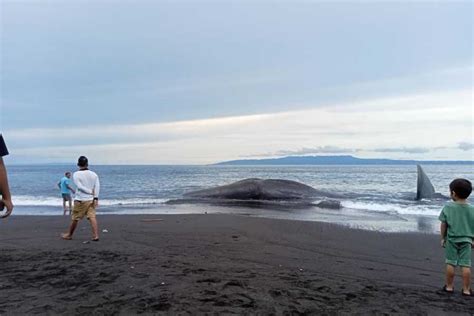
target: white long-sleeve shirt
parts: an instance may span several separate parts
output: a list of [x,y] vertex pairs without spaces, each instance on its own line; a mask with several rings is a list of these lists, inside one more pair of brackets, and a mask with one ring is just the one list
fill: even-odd
[[82,170],[76,171],[73,175],[73,181],[77,188],[74,200],[83,201],[91,201],[95,198],[99,197],[100,188],[100,184],[98,175],[94,172],[86,169],[87,170]]

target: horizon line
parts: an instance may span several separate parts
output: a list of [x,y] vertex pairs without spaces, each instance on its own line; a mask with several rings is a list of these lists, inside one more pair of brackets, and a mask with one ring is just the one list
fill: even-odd
[[[404,159],[382,158],[362,158],[350,155],[290,155],[288,156],[257,158],[234,159],[205,164],[187,163],[184,164],[180,163],[176,164],[168,163],[103,163],[91,164],[91,166],[212,166],[231,162],[242,161],[252,161],[275,160],[289,158],[315,158],[313,157],[324,158],[348,157],[363,160],[383,160],[392,161],[430,163],[430,162],[441,163],[457,163],[461,162],[474,164],[474,160],[447,160],[443,159],[437,160]],[[30,163],[26,162],[24,163],[10,163],[7,165],[12,166],[57,165],[76,165],[75,161],[71,163],[65,162],[48,162]],[[323,163],[318,165],[324,165]]]

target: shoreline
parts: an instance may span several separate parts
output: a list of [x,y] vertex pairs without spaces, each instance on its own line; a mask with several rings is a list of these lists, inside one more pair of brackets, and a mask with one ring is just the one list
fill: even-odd
[[[2,268],[0,272],[0,282],[3,295],[6,299],[0,303],[0,313],[37,314],[115,314],[238,313],[282,314],[287,313],[308,313],[377,314],[381,313],[424,314],[454,312],[465,314],[474,314],[474,305],[471,298],[462,298],[459,292],[449,296],[439,292],[444,280],[444,255],[437,236],[423,233],[385,233],[353,229],[327,223],[269,219],[220,214],[198,215],[117,215],[98,216],[101,238],[100,242],[90,242],[90,227],[86,221],[81,221],[72,242],[61,240],[58,235],[65,230],[69,222],[69,216],[14,216],[0,223]],[[459,289],[460,279],[456,278],[456,288]]]
[[[391,212],[387,212],[351,209],[344,208],[337,210],[314,207],[298,208],[290,206],[227,206],[207,204],[164,204],[152,206],[134,207],[127,205],[117,207],[101,206],[96,213],[101,216],[117,215],[124,216],[151,216],[174,215],[193,215],[214,214],[243,216],[253,218],[263,218],[327,223],[331,223],[354,229],[361,229],[370,231],[391,232],[417,232],[433,234],[439,234],[439,222],[437,216],[416,214],[398,214]],[[20,206],[15,209],[15,216],[62,216],[62,207],[38,207]]]

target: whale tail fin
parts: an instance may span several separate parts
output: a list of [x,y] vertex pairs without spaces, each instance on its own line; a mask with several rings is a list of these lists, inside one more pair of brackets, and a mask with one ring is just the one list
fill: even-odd
[[428,198],[433,197],[434,193],[435,195],[435,190],[431,182],[426,174],[422,168],[421,165],[417,165],[417,189],[416,200],[419,200],[423,198]]

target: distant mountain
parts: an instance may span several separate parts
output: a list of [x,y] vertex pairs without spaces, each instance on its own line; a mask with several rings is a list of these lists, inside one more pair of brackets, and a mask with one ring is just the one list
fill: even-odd
[[358,158],[348,155],[342,155],[340,156],[291,156],[279,158],[263,159],[258,159],[236,160],[217,163],[216,165],[405,165],[428,164],[438,164],[474,165],[474,161],[434,161],[412,160],[373,159],[366,159]]

